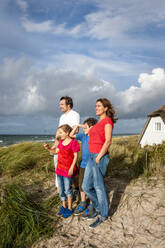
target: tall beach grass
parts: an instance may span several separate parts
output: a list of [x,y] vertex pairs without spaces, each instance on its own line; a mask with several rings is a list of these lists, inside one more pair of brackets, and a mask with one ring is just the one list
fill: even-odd
[[[58,195],[54,194],[50,196],[45,190],[45,186],[52,182],[51,186],[54,185],[54,170],[53,157],[43,147],[43,143],[37,143],[27,142],[21,144],[13,145],[6,148],[0,148],[0,190],[1,194],[0,211],[0,247],[7,248],[11,247],[16,248],[30,247],[34,241],[45,235],[51,235],[56,229],[56,225],[57,219],[55,215],[60,201]],[[139,177],[140,176],[146,180],[155,175],[163,175],[165,179],[165,141],[162,145],[148,146],[142,148],[137,144],[138,136],[128,136],[126,137],[113,137],[110,149],[110,162],[108,168],[107,176],[130,181]],[[38,194],[38,189],[44,193],[42,194]]]
[[153,175],[160,174],[164,176],[165,162],[165,142],[160,145],[146,146],[143,149],[138,143],[138,135],[134,135],[136,136],[131,136],[116,138],[113,139],[112,144],[110,150],[110,163],[108,169],[108,173],[111,177],[115,177],[124,178],[129,180],[137,178],[142,175],[146,179]]
[[44,235],[51,235],[55,227],[55,222],[50,216],[48,212],[50,209],[42,207],[40,204],[36,203],[30,195],[26,193],[20,185],[12,183],[14,184],[7,184],[1,192],[3,192],[3,197],[1,197],[0,212],[0,247],[6,248],[10,247],[17,248],[31,247],[29,246],[40,237]]

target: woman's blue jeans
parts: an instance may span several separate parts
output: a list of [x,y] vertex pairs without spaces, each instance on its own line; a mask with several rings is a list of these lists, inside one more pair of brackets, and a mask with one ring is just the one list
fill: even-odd
[[92,202],[95,209],[100,212],[101,217],[105,220],[108,216],[109,208],[109,202],[104,181],[104,177],[106,173],[107,168],[109,161],[109,154],[105,154],[100,160],[100,161],[97,165],[96,160],[96,158],[98,154],[94,153],[90,153],[90,156],[86,167],[83,181],[82,188],[84,191],[88,196]]

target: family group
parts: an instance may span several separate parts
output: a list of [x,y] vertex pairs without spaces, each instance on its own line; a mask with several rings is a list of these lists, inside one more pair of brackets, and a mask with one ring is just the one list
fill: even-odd
[[[56,184],[62,204],[58,214],[64,218],[68,218],[73,214],[77,215],[81,214],[82,218],[92,219],[97,216],[97,218],[93,223],[88,226],[91,228],[95,228],[103,222],[107,220],[109,209],[109,202],[106,190],[104,179],[109,161],[109,148],[111,143],[113,127],[117,119],[115,117],[115,111],[111,103],[108,99],[104,98],[97,99],[95,108],[98,119],[93,118],[89,118],[84,121],[83,124],[80,124],[80,116],[77,112],[73,110],[73,102],[71,97],[65,96],[60,98],[59,106],[62,113],[59,122],[59,127],[56,133],[55,142],[51,148],[47,143],[43,146],[53,154],[54,154],[54,160],[56,171]],[[78,177],[79,181],[79,187],[81,199],[80,204],[74,211],[72,207],[72,200],[73,196],[72,191],[72,181],[75,177],[77,173],[79,173]],[[82,157],[79,169],[77,166],[78,152],[80,151],[80,147],[78,141],[81,141],[82,147]],[[86,196],[90,199],[90,203],[87,207]],[[79,128],[83,128],[83,133],[79,133]]]

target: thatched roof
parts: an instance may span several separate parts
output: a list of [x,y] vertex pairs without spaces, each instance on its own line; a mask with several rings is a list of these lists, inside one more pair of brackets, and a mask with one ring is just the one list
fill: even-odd
[[162,105],[159,109],[154,111],[155,112],[150,112],[152,113],[148,114],[148,117],[153,117],[160,116],[162,119],[165,125],[165,105]]
[[149,123],[152,117],[160,116],[162,119],[165,125],[165,105],[162,105],[160,108],[152,112],[147,115],[148,117],[148,118],[141,133],[138,143],[140,143],[141,140],[145,132],[145,130],[146,130]]

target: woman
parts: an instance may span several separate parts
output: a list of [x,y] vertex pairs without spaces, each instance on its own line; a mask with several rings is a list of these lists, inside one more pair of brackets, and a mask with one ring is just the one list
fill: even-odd
[[92,219],[98,215],[100,215],[94,223],[93,223],[88,227],[93,228],[99,225],[108,218],[109,204],[108,198],[105,186],[104,179],[109,161],[109,154],[108,152],[111,142],[113,126],[116,121],[114,108],[108,99],[104,98],[101,98],[96,101],[96,114],[99,118],[98,123],[91,128],[89,132],[89,149],[90,155],[87,166],[85,172],[83,183],[82,187],[84,191],[88,196],[92,202],[93,210],[88,213],[88,219]]

